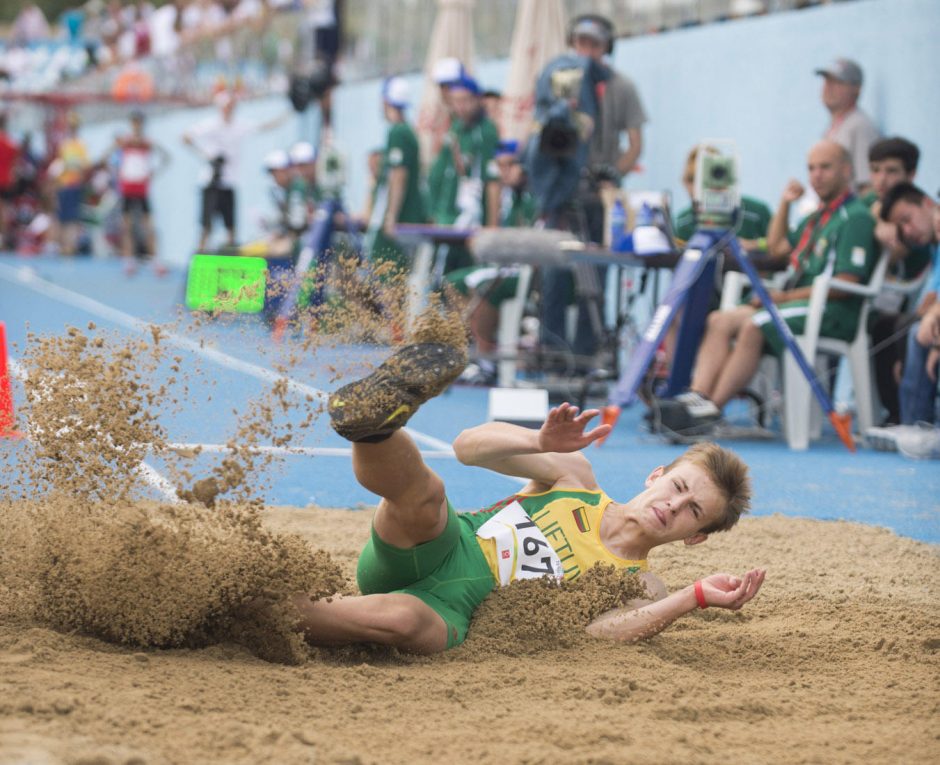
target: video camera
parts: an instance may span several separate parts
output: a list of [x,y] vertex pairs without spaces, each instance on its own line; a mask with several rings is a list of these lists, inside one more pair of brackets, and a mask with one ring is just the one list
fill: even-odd
[[694,188],[694,203],[698,227],[704,229],[729,229],[734,227],[735,219],[740,203],[738,184],[737,159],[733,143],[729,140],[707,141],[700,145],[697,157]]
[[210,160],[211,176],[209,184],[210,188],[216,189],[222,187],[222,174],[226,159],[224,155],[220,154],[214,157]]

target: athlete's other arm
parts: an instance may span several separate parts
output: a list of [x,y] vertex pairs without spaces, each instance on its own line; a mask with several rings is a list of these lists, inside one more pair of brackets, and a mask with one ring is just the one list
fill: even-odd
[[526,491],[546,490],[561,481],[574,488],[596,488],[597,482],[589,461],[578,451],[610,432],[611,425],[601,425],[585,432],[587,425],[600,411],[593,409],[579,413],[578,408],[566,402],[552,409],[538,431],[502,422],[491,422],[463,431],[453,443],[457,458],[464,464],[482,467],[501,473],[531,479]]
[[[623,608],[614,609],[601,615],[587,626],[587,630],[591,635],[615,640],[634,642],[657,634],[678,618],[700,607],[693,584],[662,598],[637,607],[635,603]],[[701,580],[702,594],[706,605],[734,610],[738,610],[756,595],[764,579],[765,569],[755,569],[748,572],[742,577],[721,573],[714,574]]]

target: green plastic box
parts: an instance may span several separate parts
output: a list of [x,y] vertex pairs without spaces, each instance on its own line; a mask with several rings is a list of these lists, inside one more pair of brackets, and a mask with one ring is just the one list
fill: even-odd
[[218,312],[251,313],[261,312],[264,308],[267,265],[265,258],[256,257],[197,254],[191,259],[186,288],[186,304],[189,309]]

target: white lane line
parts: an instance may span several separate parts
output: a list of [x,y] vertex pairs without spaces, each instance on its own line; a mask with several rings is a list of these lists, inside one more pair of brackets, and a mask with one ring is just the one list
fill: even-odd
[[[158,471],[143,460],[135,469],[136,473],[150,486],[159,492],[166,501],[177,503],[181,501],[177,496],[175,487]],[[18,362],[12,358],[8,358],[8,367],[12,376],[21,380],[25,380],[27,376],[25,368]]]
[[138,464],[134,471],[149,485],[160,493],[166,501],[173,503],[182,503],[177,495],[175,487],[159,472],[144,461]]
[[[271,454],[281,456],[351,457],[352,449],[348,447],[333,448],[327,447],[288,447],[259,445],[250,447],[249,452],[260,454]],[[191,452],[198,450],[202,453],[230,453],[230,446],[223,444],[176,443],[168,443],[165,448],[175,452]],[[446,449],[431,451],[422,451],[421,456],[425,459],[443,459],[456,460],[456,455],[451,447]],[[497,473],[496,475],[525,486],[529,481],[524,478]]]
[[[352,455],[352,447],[309,447],[305,446],[287,447],[268,445],[249,446],[248,452],[258,454],[269,454],[281,456],[314,456],[347,457]],[[229,453],[232,449],[226,444],[169,443],[166,448],[175,452],[192,452],[197,450],[203,453]],[[421,451],[422,458],[437,459],[457,459],[452,449],[428,451]]]
[[[55,284],[41,277],[30,267],[15,268],[0,262],[0,278],[26,286],[42,295],[85,311],[101,318],[137,332],[148,334],[154,323],[145,321],[86,296]],[[297,393],[310,396],[316,400],[324,402],[329,394],[319,389],[250,362],[244,361],[174,333],[161,333],[161,337],[171,344],[202,356],[225,368],[233,370],[266,382],[286,381],[289,389]],[[451,450],[449,443],[412,429],[405,429],[418,442],[437,450]]]

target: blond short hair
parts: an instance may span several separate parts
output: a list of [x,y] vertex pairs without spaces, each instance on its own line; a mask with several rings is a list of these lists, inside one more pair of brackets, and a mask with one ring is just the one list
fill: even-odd
[[742,514],[749,511],[751,502],[751,483],[747,465],[733,452],[711,442],[703,442],[694,445],[665,468],[666,473],[681,463],[688,462],[697,465],[703,469],[725,499],[725,511],[722,518],[701,529],[701,533],[707,534],[731,529],[738,521]]

